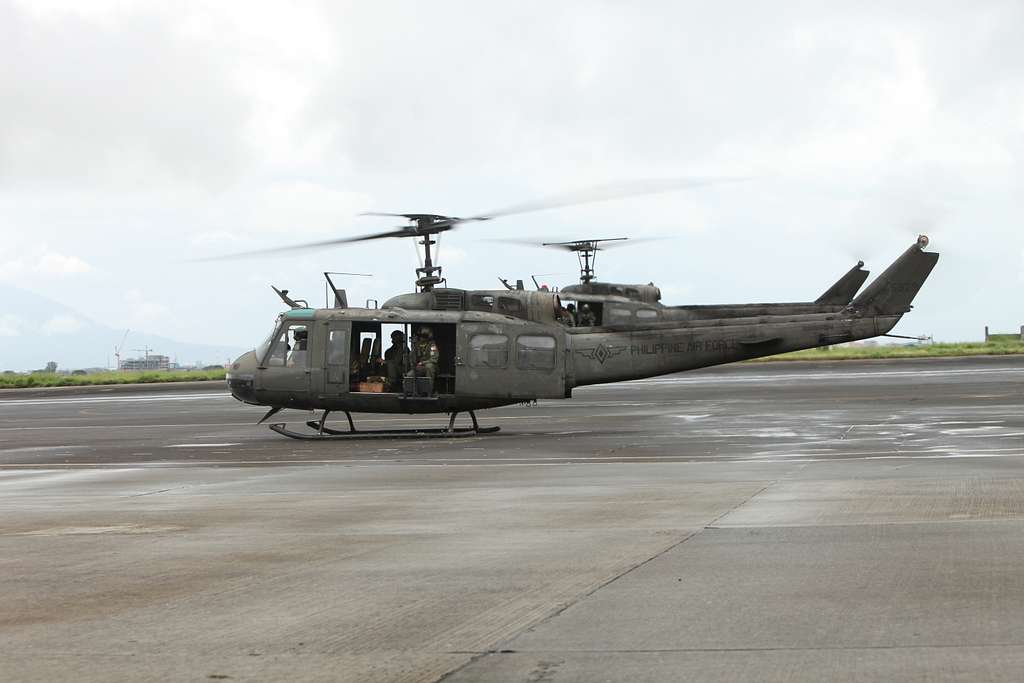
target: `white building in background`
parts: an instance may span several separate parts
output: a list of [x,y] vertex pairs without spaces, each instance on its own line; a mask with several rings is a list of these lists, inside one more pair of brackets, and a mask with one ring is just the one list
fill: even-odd
[[169,357],[164,355],[149,355],[143,358],[125,359],[121,361],[119,369],[131,371],[150,371],[169,370],[171,367],[171,362]]

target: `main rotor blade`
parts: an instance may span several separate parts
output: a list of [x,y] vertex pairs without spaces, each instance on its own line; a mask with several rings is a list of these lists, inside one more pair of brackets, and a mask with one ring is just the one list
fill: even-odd
[[392,237],[415,236],[415,232],[409,227],[403,227],[396,230],[348,238],[338,238],[327,240],[248,251],[211,257],[207,257],[193,260],[195,262],[202,262],[246,258],[272,254],[310,250],[347,243]]
[[628,237],[620,237],[618,238],[599,238],[587,239],[569,240],[558,242],[548,242],[542,243],[542,246],[562,246],[560,245],[573,246],[582,245],[592,243],[596,243],[621,242],[631,239]]
[[530,247],[532,248],[542,246],[543,243],[538,240],[510,238],[491,238],[489,239],[480,240],[483,242],[506,244],[519,246]]
[[417,236],[418,234],[415,229],[409,226],[405,226],[395,230],[378,233],[374,233],[356,237],[339,239],[334,241],[334,243],[347,243],[394,237],[398,237]]
[[698,187],[744,181],[750,179],[743,177],[731,178],[679,179],[655,179],[622,183],[599,185],[569,193],[554,195],[537,200],[518,204],[474,216],[456,219],[451,219],[453,223],[484,221],[505,216],[584,204],[595,203],[636,196],[663,193],[693,187]]
[[415,220],[421,218],[428,218],[436,220],[461,220],[459,218],[435,214],[413,213],[398,213],[376,212],[361,212],[359,216],[397,217],[406,218],[410,220]]
[[661,241],[672,238],[660,236],[656,237],[625,238],[629,241],[610,240],[612,241],[601,241],[600,249],[603,250],[631,246],[643,243]]
[[580,250],[580,246],[589,243],[600,243],[596,250],[606,250],[612,248],[628,246],[649,242],[671,239],[667,237],[643,237],[641,238],[614,238],[591,240],[577,240],[561,242],[544,242],[534,239],[518,239],[514,238],[502,239],[489,239],[484,241],[510,244],[520,246],[535,247],[542,247],[572,252]]

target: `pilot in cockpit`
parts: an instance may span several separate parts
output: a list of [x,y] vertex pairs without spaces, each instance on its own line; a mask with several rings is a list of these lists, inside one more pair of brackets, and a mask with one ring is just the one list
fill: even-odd
[[308,330],[301,328],[296,328],[293,333],[294,345],[289,354],[287,362],[287,366],[293,367],[298,366],[302,367],[306,365],[307,352],[308,348]]

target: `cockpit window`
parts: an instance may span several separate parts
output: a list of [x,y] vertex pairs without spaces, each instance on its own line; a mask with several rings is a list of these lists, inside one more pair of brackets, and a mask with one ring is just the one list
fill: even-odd
[[275,325],[273,329],[263,342],[258,345],[255,350],[256,357],[260,362],[265,358],[266,354],[275,338],[275,335],[280,325],[281,317],[279,316],[275,323]]
[[294,325],[289,328],[292,344],[285,364],[290,367],[299,367],[304,368],[308,366],[309,357],[308,348],[308,334],[309,330],[306,325]]
[[308,367],[308,333],[309,329],[307,325],[293,323],[279,331],[274,339],[269,354],[264,362],[265,366],[278,367]]

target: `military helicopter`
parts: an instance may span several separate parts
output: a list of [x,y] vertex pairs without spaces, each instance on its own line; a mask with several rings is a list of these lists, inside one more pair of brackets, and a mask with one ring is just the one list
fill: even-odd
[[[409,224],[384,232],[285,248],[316,248],[350,242],[400,237],[417,239],[424,251],[423,265],[416,269],[416,291],[391,297],[378,308],[349,307],[345,291],[334,287],[334,307],[317,309],[274,288],[290,309],[279,315],[266,341],[233,362],[226,376],[231,395],[245,403],[269,408],[259,424],[286,408],[322,411],[318,419],[305,422],[310,431],[295,431],[282,422],[269,425],[272,430],[290,438],[312,440],[382,437],[453,437],[492,433],[499,427],[481,427],[474,411],[542,399],[568,399],[577,387],[656,376],[779,353],[886,335],[911,308],[911,303],[940,256],[925,250],[929,239],[923,235],[861,293],[840,310],[749,309],[749,314],[699,319],[652,319],[620,327],[609,320],[588,327],[570,326],[559,293],[550,291],[502,290],[470,290],[448,287],[430,251],[440,234],[463,225],[506,215],[610,198],[605,196],[558,198],[466,218],[424,213],[374,214],[405,217]],[[449,414],[448,426],[434,429],[356,430],[352,413]],[[331,412],[344,412],[349,430],[327,427]],[[412,337],[420,340],[416,347],[428,349],[426,361],[404,345]],[[458,414],[467,413],[472,426],[455,427]],[[399,340],[388,353],[380,354],[385,339]],[[651,192],[648,188],[615,196]]]
[[[685,320],[707,320],[768,315],[821,313],[838,312],[848,305],[869,276],[869,271],[863,269],[864,262],[860,261],[813,302],[689,305],[667,306],[661,303],[662,291],[652,282],[645,284],[626,284],[595,281],[595,267],[597,252],[611,248],[651,241],[647,239],[635,240],[625,237],[586,239],[558,242],[540,242],[524,240],[501,240],[509,243],[558,249],[577,254],[580,271],[579,283],[556,289],[566,307],[573,315],[573,323],[580,316],[586,316],[592,325],[612,325],[619,329],[634,326],[642,326],[654,321]],[[524,288],[520,279],[514,288],[507,279],[498,278],[507,289]]]

